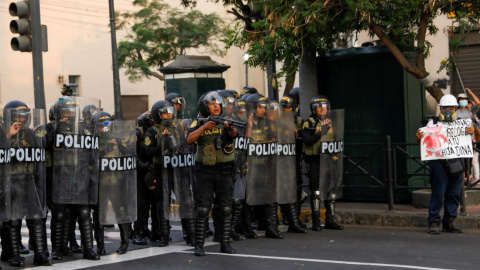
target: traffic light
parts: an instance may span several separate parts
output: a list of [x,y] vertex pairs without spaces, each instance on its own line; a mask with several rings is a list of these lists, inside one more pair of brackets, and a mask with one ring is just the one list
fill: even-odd
[[28,1],[22,1],[18,2],[12,3],[9,6],[9,11],[10,15],[19,17],[19,19],[13,20],[10,23],[10,29],[12,33],[21,35],[11,39],[11,48],[15,51],[28,52],[32,52],[32,42],[31,27],[30,10],[30,6]]

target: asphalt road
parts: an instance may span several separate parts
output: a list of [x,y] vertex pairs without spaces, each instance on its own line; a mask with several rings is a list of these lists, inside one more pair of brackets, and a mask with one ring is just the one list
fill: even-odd
[[[35,269],[140,269],[206,269],[210,270],[223,269],[330,269],[427,269],[479,269],[480,261],[480,234],[476,233],[428,235],[425,230],[411,230],[376,228],[347,227],[344,231],[336,231],[326,230],[304,234],[284,233],[286,239],[280,240],[261,238],[254,240],[243,240],[232,244],[239,254],[229,255],[219,253],[219,245],[207,238],[206,257],[194,257],[192,248],[183,243],[179,223],[173,222],[172,235],[172,243],[169,247],[138,246],[130,244],[131,249],[127,254],[119,256],[114,254],[119,244],[118,230],[107,231],[107,254],[99,261],[89,261],[81,259],[81,253],[67,258],[62,261],[56,261],[53,267],[35,267]],[[31,267],[33,255],[26,255],[26,267]],[[3,269],[15,269],[2,262]],[[286,229],[283,225],[282,230]]]

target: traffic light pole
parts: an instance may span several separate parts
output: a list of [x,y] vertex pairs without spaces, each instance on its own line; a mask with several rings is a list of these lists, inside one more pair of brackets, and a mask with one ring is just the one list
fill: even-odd
[[115,20],[114,5],[113,0],[109,0],[110,21],[111,35],[112,59],[113,78],[114,88],[114,97],[115,115],[115,119],[122,120],[123,118],[122,112],[121,93],[120,86],[119,71],[117,53],[116,31],[115,28]]
[[42,109],[46,109],[45,101],[44,86],[43,62],[42,47],[42,36],[40,16],[40,0],[29,0],[30,6],[31,26],[32,40],[32,49],[33,71],[34,90],[35,108]]

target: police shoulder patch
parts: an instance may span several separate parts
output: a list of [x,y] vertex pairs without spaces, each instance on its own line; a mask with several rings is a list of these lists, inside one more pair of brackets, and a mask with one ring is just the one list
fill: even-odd
[[45,136],[47,133],[47,131],[45,130],[39,130],[35,132],[36,136],[41,138]]
[[151,140],[150,137],[146,137],[144,141],[144,143],[147,147],[148,146],[151,144]]
[[197,119],[193,120],[190,126],[190,128],[193,128],[197,126],[197,120],[195,120]]
[[309,126],[309,121],[304,121],[303,126],[302,124],[302,128],[308,128]]

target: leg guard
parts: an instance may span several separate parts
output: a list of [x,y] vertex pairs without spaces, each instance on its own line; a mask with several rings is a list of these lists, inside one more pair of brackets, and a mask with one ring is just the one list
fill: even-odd
[[236,250],[234,249],[229,245],[230,241],[230,232],[231,228],[232,216],[231,217],[232,210],[230,206],[226,207],[224,207],[220,209],[218,209],[220,213],[221,211],[222,225],[222,238],[220,244],[221,242],[221,250],[220,250],[222,253],[235,254]]
[[46,232],[45,225],[42,219],[30,219],[26,221],[31,231],[31,235],[33,235],[33,238],[34,254],[35,252],[33,264],[36,265],[52,265],[52,262],[48,255],[48,252],[46,238]]
[[90,208],[87,206],[80,206],[76,210],[76,215],[78,219],[80,232],[81,232],[81,236],[83,249],[83,258],[91,260],[100,260],[100,256],[96,254],[93,250],[93,238],[92,225],[92,221],[90,217]]
[[131,229],[130,223],[127,223],[123,224],[118,224],[120,230],[121,242],[121,246],[117,249],[116,253],[121,254],[119,255],[127,253],[128,249],[129,242],[129,238]]
[[11,256],[9,260],[10,261],[10,265],[16,267],[24,267],[25,265],[24,260],[20,255],[19,247],[20,239],[20,234],[22,221],[20,220],[13,220],[6,223],[7,225],[6,227],[8,238],[10,249],[10,254]]
[[325,229],[339,230],[343,230],[345,228],[334,221],[335,208],[335,204],[334,201],[326,200],[325,200],[324,205],[325,203],[326,212],[325,225]]
[[263,206],[267,224],[265,237],[270,238],[279,239],[283,239],[283,235],[281,233],[278,229],[278,216],[276,210],[275,212],[276,206],[275,204],[270,204],[268,205]]
[[195,248],[194,252],[195,256],[204,256],[205,254],[203,248],[205,240],[205,226],[208,215],[210,211],[210,209],[205,207],[197,207],[196,211],[195,222]]

